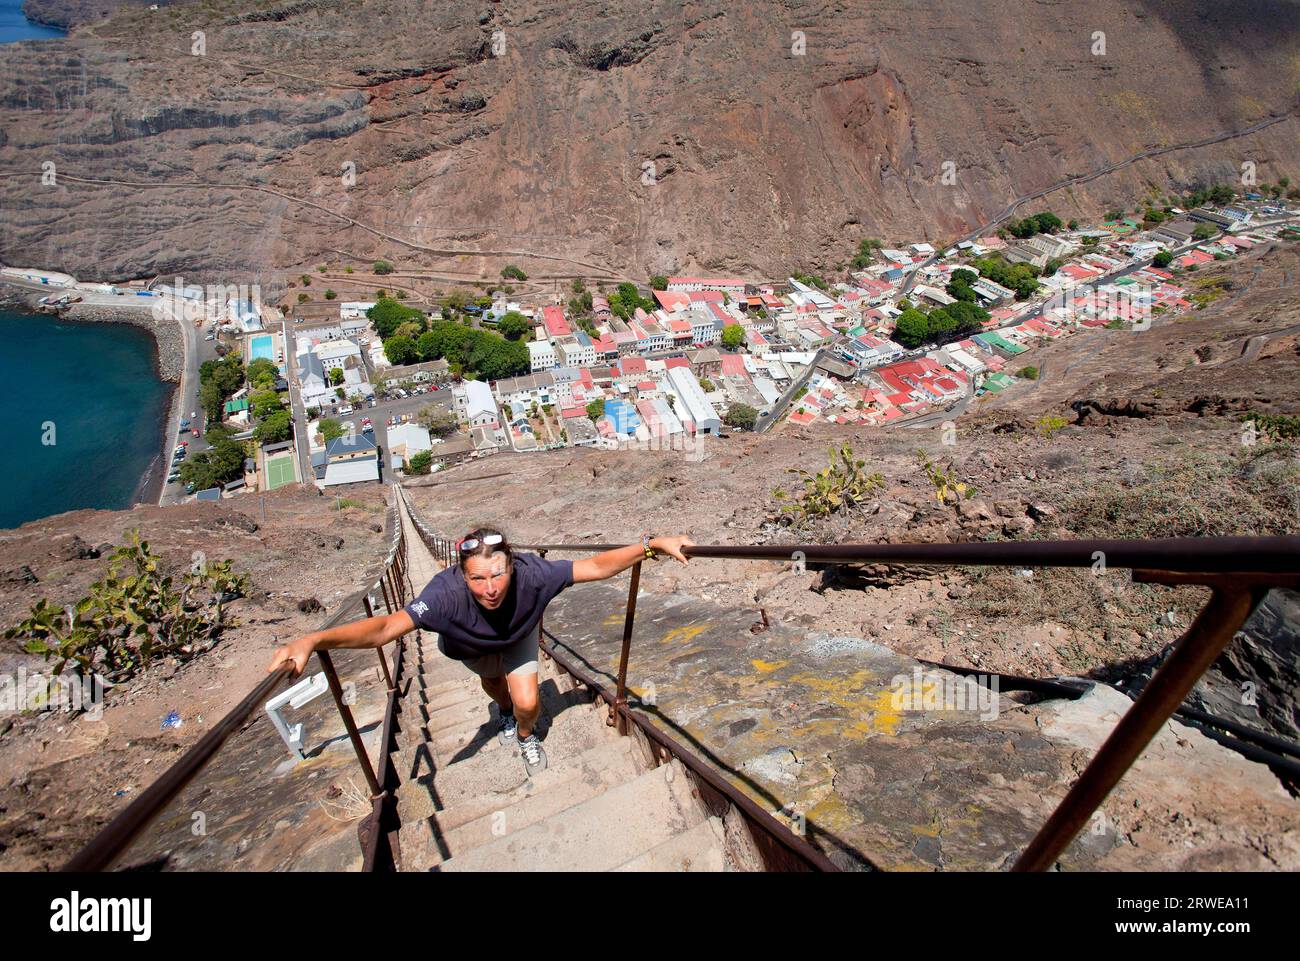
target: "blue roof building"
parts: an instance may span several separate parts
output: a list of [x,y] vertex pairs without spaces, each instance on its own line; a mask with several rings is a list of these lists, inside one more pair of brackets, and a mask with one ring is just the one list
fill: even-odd
[[605,415],[616,432],[629,435],[634,433],[640,424],[640,418],[634,407],[629,403],[621,399],[614,399],[606,401],[605,410]]

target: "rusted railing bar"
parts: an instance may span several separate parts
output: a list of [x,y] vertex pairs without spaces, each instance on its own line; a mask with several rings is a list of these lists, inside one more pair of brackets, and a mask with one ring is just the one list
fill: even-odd
[[[1088,539],[1057,541],[976,542],[945,544],[852,544],[832,545],[798,544],[771,546],[698,545],[682,549],[687,558],[790,561],[795,551],[801,552],[806,563],[896,563],[963,566],[1095,567],[1100,559],[1107,568],[1141,568],[1180,572],[1229,573],[1281,573],[1294,571],[1300,562],[1300,536],[1261,537],[1175,538],[1145,540]],[[624,544],[519,544],[519,549],[562,551],[595,552],[628,546]]]
[[240,729],[250,714],[259,709],[279,685],[292,676],[292,665],[286,665],[263,680],[232,710],[64,865],[62,870],[72,872],[100,871],[108,866],[194,778],[232,735]]
[[1014,871],[1040,871],[1050,869],[1162,726],[1180,706],[1196,682],[1228,644],[1264,591],[1235,588],[1229,576],[1212,585],[1212,596],[1161,667],[1117,725],[1083,773],[1014,865]]
[[375,772],[350,709],[344,700],[343,692],[332,659],[327,651],[319,650],[315,653],[322,665],[332,694],[370,789],[372,799],[381,793]]
[[624,736],[628,733],[625,713],[627,704],[626,695],[626,681],[631,642],[634,626],[642,562],[638,561],[632,566],[622,642],[615,700],[613,707],[615,723],[619,734]]
[[[746,818],[792,858],[809,870],[838,871],[838,867],[819,850],[774,817],[747,795],[728,782],[705,761],[680,742],[626,706],[624,712],[631,723],[635,723],[650,741],[664,748],[707,784],[741,809]],[[614,695],[595,677],[559,651],[553,634],[548,634],[542,647],[562,668],[610,704]]]

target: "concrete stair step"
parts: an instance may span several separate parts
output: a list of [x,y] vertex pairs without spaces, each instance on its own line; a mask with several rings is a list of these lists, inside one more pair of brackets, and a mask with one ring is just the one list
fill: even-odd
[[599,746],[536,774],[511,794],[469,803],[435,813],[431,819],[431,827],[442,836],[448,849],[454,854],[489,842],[496,837],[515,832],[597,795],[612,787],[631,781],[642,774],[629,749],[632,745],[620,739]]
[[[574,759],[550,767],[501,792],[476,793],[457,800],[454,806],[435,811],[434,785],[406,785],[399,791],[398,808],[402,823],[403,870],[426,870],[448,857],[492,840],[502,831],[516,831],[585,800],[605,790],[636,778],[641,772],[628,739],[620,738],[607,742]],[[411,842],[432,848],[432,852],[409,856],[408,836]],[[520,776],[524,775],[523,763],[516,755],[512,759]]]
[[[456,743],[449,753],[430,744],[428,750],[433,760],[436,785],[417,784],[408,792],[405,784],[398,786],[399,814],[401,819],[430,817],[436,810],[466,807],[485,800],[494,810],[522,794],[509,794],[527,787],[529,779],[516,744],[503,750],[496,739],[494,727],[492,736],[467,752],[465,739]],[[552,772],[570,772],[575,769],[571,761],[597,749],[607,749],[612,744],[640,759],[631,741],[618,736],[610,729],[592,722],[593,706],[570,708],[546,727],[539,725],[540,736],[548,755],[548,769],[537,774],[533,780],[543,784],[562,777]],[[399,752],[393,761],[404,778],[412,770],[426,771],[429,767],[416,768],[416,754]],[[482,811],[477,809],[472,816],[478,816]]]
[[732,871],[725,854],[725,835],[722,820],[714,815],[614,869],[619,872],[683,872],[688,873]]
[[693,796],[682,766],[674,760],[532,825],[455,856],[438,866],[441,871],[578,871],[611,870],[660,845],[706,818]]

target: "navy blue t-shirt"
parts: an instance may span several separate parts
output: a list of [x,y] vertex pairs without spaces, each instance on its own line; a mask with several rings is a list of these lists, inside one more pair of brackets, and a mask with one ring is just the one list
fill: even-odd
[[536,554],[515,552],[509,590],[501,605],[494,611],[487,611],[476,601],[459,567],[454,565],[435,575],[412,603],[405,608],[417,627],[439,633],[446,656],[459,660],[468,660],[499,651],[528,636],[536,636],[543,611],[552,599],[573,583],[573,562],[569,560],[548,560]]

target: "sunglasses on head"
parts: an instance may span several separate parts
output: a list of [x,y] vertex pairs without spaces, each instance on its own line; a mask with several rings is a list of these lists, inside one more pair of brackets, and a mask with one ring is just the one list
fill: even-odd
[[490,546],[501,544],[504,541],[502,535],[496,534],[487,535],[480,540],[479,538],[469,538],[462,541],[459,548],[463,552],[471,551],[477,549],[481,543]]

